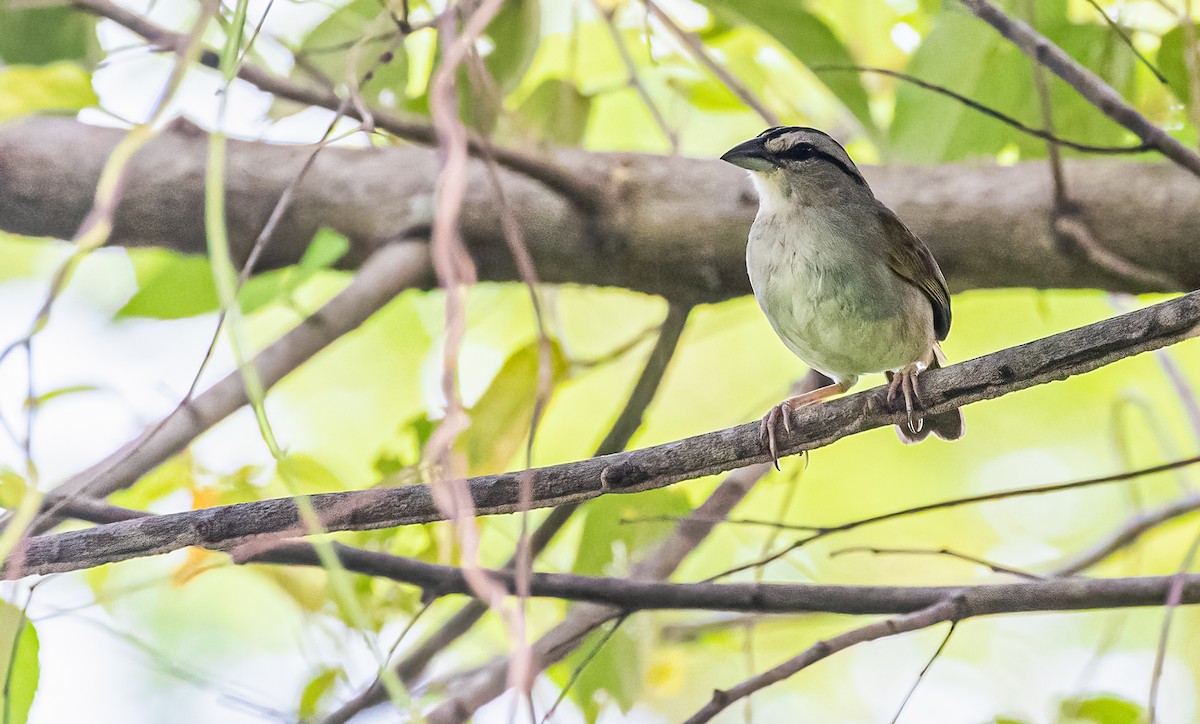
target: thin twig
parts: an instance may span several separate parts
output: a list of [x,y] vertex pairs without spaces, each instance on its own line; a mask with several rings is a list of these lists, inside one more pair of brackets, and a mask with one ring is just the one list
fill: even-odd
[[1171,577],[1171,582],[1165,602],[1165,608],[1160,633],[1157,644],[1150,682],[1147,711],[1149,724],[1155,724],[1157,718],[1158,700],[1172,621],[1176,610],[1183,600],[1183,588],[1187,579],[1187,575],[1200,548],[1200,532],[1193,539],[1175,575]]
[[1115,553],[1132,545],[1148,531],[1162,524],[1200,510],[1200,495],[1185,498],[1157,509],[1132,517],[1100,543],[1055,568],[1045,575],[1052,577],[1060,577],[1073,575],[1097,565]]
[[906,694],[892,719],[890,720],[890,724],[896,724],[903,712],[906,706],[929,671],[933,664],[944,651],[958,625],[958,621],[952,621],[950,626],[947,631],[940,644],[922,669]]
[[627,84],[634,89],[656,125],[667,141],[672,155],[678,154],[679,148],[678,134],[671,129],[664,116],[640,77],[637,66],[615,21],[615,8],[608,8],[601,4],[600,0],[591,0],[593,7],[604,22],[613,43],[626,69],[627,75]]
[[1043,576],[1031,572],[1013,568],[981,558],[946,548],[935,549],[926,548],[879,547],[859,546],[854,546],[831,551],[829,557],[831,558],[851,553],[866,553],[874,555],[903,555],[942,556],[956,559],[986,568],[995,573],[1016,576],[1020,578],[1034,580],[1043,580]]
[[[766,565],[812,542],[831,535],[882,522],[937,510],[942,510],[967,505],[1033,495],[1038,495],[1085,488],[1105,484],[1130,480],[1153,474],[1200,463],[1200,455],[1136,470],[1110,475],[1062,483],[1014,489],[952,499],[903,509],[827,527],[791,526],[795,529],[812,532],[777,552],[757,560],[722,572],[713,576],[708,580],[715,580],[746,570]],[[779,528],[786,527],[767,521],[741,519],[733,521],[723,521]]]
[[1139,51],[1130,35],[1113,19],[1103,10],[1096,0],[1086,0],[1096,10],[1113,31],[1133,53],[1140,62],[1164,85],[1168,85],[1168,79]]
[[1033,128],[1012,117],[969,98],[947,88],[895,70],[876,67],[852,65],[823,65],[810,68],[814,73],[831,72],[866,72],[880,74],[896,78],[930,91],[952,98],[970,108],[1002,122],[1021,132],[1056,145],[1087,153],[1102,155],[1120,155],[1140,153],[1158,148],[1149,142],[1133,146],[1100,146],[1080,143],[1057,137],[1051,130]]
[[876,622],[847,632],[828,640],[819,642],[795,657],[769,670],[744,681],[731,689],[714,691],[710,702],[686,720],[686,724],[698,724],[709,721],[731,704],[773,684],[788,678],[803,669],[834,654],[858,644],[932,626],[945,621],[957,621],[964,617],[962,596],[952,596],[919,611]]
[[648,11],[692,54],[694,58],[744,104],[755,112],[769,126],[780,126],[780,118],[739,79],[723,65],[713,57],[704,42],[697,35],[682,28],[678,23],[659,7],[655,0],[643,0]]
[[[594,457],[623,451],[642,424],[646,412],[655,397],[676,350],[690,314],[690,306],[672,303],[661,326],[658,338],[625,404],[610,429],[596,449]],[[478,601],[472,601],[459,610],[440,628],[423,641],[395,665],[395,674],[407,685],[413,684],[423,673],[434,656],[448,647],[477,623],[487,611],[486,605]],[[570,503],[553,509],[533,533],[528,544],[529,558],[536,558],[568,521],[579,505],[575,503]],[[341,724],[366,708],[384,700],[386,693],[378,679],[325,718],[325,724]],[[519,561],[515,554],[505,565],[505,569],[512,569]]]
[[[598,182],[584,178],[548,159],[505,148],[494,151],[497,161],[512,170],[534,179],[560,194],[584,213],[598,213],[608,197]],[[182,35],[153,24],[148,19],[119,6],[109,0],[71,0],[75,6],[96,15],[110,19],[144,38],[157,48],[177,53],[182,45]],[[332,91],[309,88],[273,74],[255,64],[243,63],[238,70],[239,77],[264,91],[299,103],[335,110],[343,103]],[[377,127],[404,139],[428,145],[436,144],[437,134],[432,125],[408,120],[380,109],[370,108],[370,113]],[[469,148],[473,153],[479,150],[479,135],[469,132]],[[356,109],[350,108],[346,115],[363,120]]]
[[1200,175],[1200,155],[1188,148],[1142,116],[1100,77],[1074,60],[1066,52],[1022,21],[1011,18],[988,0],[961,0],[977,17],[989,24],[1033,60],[1044,65],[1078,91],[1080,95],[1112,119],[1132,132],[1140,139],[1194,174]]

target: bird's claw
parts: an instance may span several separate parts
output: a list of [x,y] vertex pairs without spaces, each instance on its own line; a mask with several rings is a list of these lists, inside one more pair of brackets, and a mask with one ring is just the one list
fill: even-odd
[[779,459],[779,453],[777,437],[777,428],[781,421],[785,432],[790,435],[792,431],[791,417],[792,413],[792,406],[787,400],[772,408],[762,419],[760,426],[760,438],[768,448],[773,465],[778,472],[780,470]]
[[887,390],[886,399],[889,405],[894,402],[898,389],[904,400],[909,430],[914,434],[920,433],[923,428],[923,418],[919,416],[914,418],[914,398],[918,407],[923,409],[924,405],[920,392],[918,381],[919,370],[913,368],[902,370],[896,373],[888,373],[889,382]]

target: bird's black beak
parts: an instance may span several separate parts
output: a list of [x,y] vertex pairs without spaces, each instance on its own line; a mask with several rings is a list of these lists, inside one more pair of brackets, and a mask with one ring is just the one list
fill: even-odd
[[721,160],[742,168],[752,171],[767,171],[774,170],[777,166],[761,139],[755,138],[736,145],[721,156]]

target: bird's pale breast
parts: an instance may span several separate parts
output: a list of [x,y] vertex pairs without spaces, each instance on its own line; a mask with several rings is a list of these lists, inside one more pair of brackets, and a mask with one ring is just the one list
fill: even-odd
[[932,307],[923,293],[890,270],[879,252],[865,246],[876,230],[862,229],[832,207],[798,208],[795,213],[760,214],[751,230],[747,252],[748,270],[757,301],[784,343],[807,364],[835,379],[853,381],[858,375],[898,369],[918,360],[929,361],[934,342]]

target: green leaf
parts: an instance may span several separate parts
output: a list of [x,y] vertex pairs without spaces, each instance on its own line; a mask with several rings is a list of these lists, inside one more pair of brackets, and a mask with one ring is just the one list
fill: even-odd
[[557,79],[547,79],[539,84],[517,109],[516,122],[521,129],[537,138],[557,145],[570,146],[579,144],[583,139],[591,106],[591,98],[582,94],[574,84]]
[[399,31],[392,17],[379,0],[354,0],[333,13],[306,36],[298,53],[308,66],[324,74],[337,86],[352,83],[359,86],[364,99],[370,104],[396,108],[404,99],[408,78],[408,58],[403,45],[398,43]]
[[5,672],[7,696],[0,692],[0,708],[4,713],[3,720],[9,724],[25,724],[37,689],[40,674],[38,637],[34,627],[21,610],[6,602],[0,602],[0,671]]
[[[1017,48],[988,27],[963,13],[945,12],[937,17],[934,27],[918,47],[905,71],[909,74],[950,89],[1037,128],[1042,124],[1030,63]],[[951,99],[900,81],[897,87],[894,118],[890,131],[892,160],[914,163],[935,163],[993,154],[1010,145],[1017,145],[1023,157],[1044,157],[1046,143]],[[1070,24],[1054,6],[1040,7],[1046,20],[1038,29],[1082,63],[1095,71],[1120,93],[1129,96],[1135,92],[1135,57],[1107,27]],[[1076,141],[1095,144],[1116,144],[1128,142],[1129,134],[1088,103],[1066,84],[1050,78],[1051,99],[1056,125],[1064,136]]]
[[[703,4],[710,8],[720,20],[738,19],[756,26],[770,35],[806,66],[855,65],[855,59],[834,32],[821,18],[805,9],[798,0],[703,0]],[[819,78],[846,108],[850,110],[865,128],[872,130],[875,126],[870,114],[867,92],[855,73],[826,73]]]
[[581,537],[582,544],[577,552],[572,571],[582,575],[623,575],[626,571],[627,563],[639,551],[659,541],[673,527],[671,522],[659,523],[648,522],[632,523],[622,522],[628,519],[659,516],[676,517],[688,514],[692,509],[685,494],[679,491],[666,489],[622,496],[607,496],[589,502],[586,508],[586,517]]
[[1112,695],[1103,695],[1089,698],[1078,698],[1066,700],[1061,703],[1058,724],[1138,724],[1146,720],[1145,710],[1139,705]]
[[[220,307],[208,259],[203,257],[184,255],[162,249],[140,249],[130,254],[139,289],[117,313],[117,318],[140,317],[160,319],[175,319],[213,312]],[[316,273],[331,267],[348,251],[349,243],[345,237],[331,230],[323,228],[316,233],[297,266],[261,273],[249,279],[238,294],[242,313],[251,313],[270,303],[290,296]]]
[[324,667],[311,678],[302,691],[298,713],[299,719],[303,721],[316,718],[321,709],[322,702],[330,695],[341,674],[341,668]]
[[[1183,26],[1179,25],[1172,29],[1162,36],[1156,60],[1157,67],[1167,79],[1169,87],[1179,100],[1186,105],[1190,103],[1190,76],[1185,58],[1185,52],[1186,40]],[[1194,25],[1196,37],[1200,38],[1200,24]]]
[[541,9],[538,0],[506,0],[484,34],[491,39],[495,46],[484,60],[486,67],[503,94],[510,92],[516,88],[532,62],[541,36]]
[[138,509],[146,509],[153,503],[179,490],[192,489],[196,486],[190,453],[185,452],[171,458],[141,478],[131,487],[116,492],[110,497],[110,501],[117,505]]
[[277,470],[280,475],[288,484],[289,489],[296,494],[307,494],[338,491],[346,489],[341,479],[327,467],[313,456],[302,453],[289,453],[278,463]]
[[82,61],[90,63],[98,58],[99,47],[95,32],[95,17],[67,6],[20,9],[0,9],[0,59],[6,65],[29,64],[38,65],[64,61]]
[[0,470],[0,507],[12,510],[18,507],[29,489],[24,477],[15,471],[7,467]]
[[76,64],[68,61],[44,66],[14,66],[0,69],[0,121],[16,117],[45,112],[74,112],[97,103],[98,99],[92,88],[89,74]]
[[[627,618],[580,672],[569,693],[583,711],[585,721],[596,721],[604,700],[596,694],[602,692],[610,696],[625,713],[635,704],[644,684],[641,646],[635,632],[644,622]],[[570,673],[579,668],[604,637],[604,633],[611,629],[612,623],[608,623],[590,637],[570,655],[556,672],[562,677],[561,684],[565,685]]]
[[745,110],[745,104],[723,84],[711,77],[694,75],[673,74],[668,77],[666,83],[695,109],[713,113],[740,112]]
[[[519,349],[510,356],[479,399],[470,410],[471,427],[459,438],[458,446],[466,453],[472,474],[477,475],[506,471],[529,435],[538,387],[539,350],[536,341]],[[566,377],[569,366],[559,345],[551,340],[550,381],[552,387]]]
[[346,237],[330,229],[322,227],[310,242],[298,265],[300,270],[312,272],[329,269],[346,254],[350,247],[350,243]]
[[134,317],[145,317],[159,319],[174,319],[194,316],[215,311],[219,305],[208,260],[201,257],[187,256],[160,249],[145,249],[130,254],[139,289],[117,313],[117,318]]

